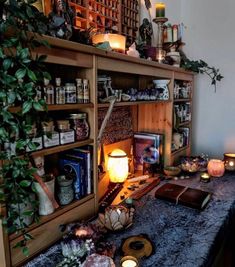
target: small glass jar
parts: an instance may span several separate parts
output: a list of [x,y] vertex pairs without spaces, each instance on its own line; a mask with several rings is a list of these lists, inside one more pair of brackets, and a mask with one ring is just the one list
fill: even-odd
[[73,129],[70,129],[70,125],[69,120],[57,120],[57,127],[60,137],[60,144],[62,145],[70,143],[73,143],[75,140],[75,134]]
[[87,114],[85,113],[80,113],[76,114],[70,114],[70,119],[72,123],[72,126],[75,131],[76,139],[78,141],[86,139],[89,137],[89,125],[87,121]]
[[59,133],[54,130],[54,126],[53,121],[49,122],[44,122],[42,123],[43,133],[44,131],[43,138],[43,146],[46,148],[59,145],[60,143],[59,137]]
[[76,87],[74,83],[66,83],[65,86],[65,100],[66,104],[73,104],[77,103],[77,95],[76,91],[77,91]]
[[61,205],[66,205],[72,202],[74,198],[73,181],[73,179],[69,178],[68,178],[64,175],[62,175],[57,177],[58,187],[58,194],[57,194],[59,201]]

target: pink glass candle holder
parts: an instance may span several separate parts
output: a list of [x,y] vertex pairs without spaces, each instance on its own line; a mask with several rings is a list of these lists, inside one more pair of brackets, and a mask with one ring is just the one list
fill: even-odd
[[225,168],[224,163],[222,160],[216,159],[212,159],[210,160],[209,160],[207,168],[209,175],[215,177],[219,177],[223,176],[224,172],[225,172]]

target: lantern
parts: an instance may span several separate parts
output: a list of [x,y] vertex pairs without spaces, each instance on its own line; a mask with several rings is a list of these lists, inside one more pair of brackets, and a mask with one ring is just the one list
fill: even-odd
[[122,53],[125,53],[126,37],[122,35],[118,34],[113,34],[108,33],[104,34],[97,34],[92,37],[92,42],[93,44],[97,44],[105,42],[109,42],[110,46],[114,51]]
[[110,182],[119,183],[121,183],[125,181],[128,176],[128,159],[127,154],[123,151],[119,149],[114,149],[108,156],[108,164],[107,168],[109,173]]
[[216,159],[213,159],[209,160],[207,168],[209,175],[216,177],[220,177],[223,176],[223,175],[225,171],[224,162],[222,160]]
[[235,171],[235,154],[231,153],[225,153],[224,156],[225,169],[228,171]]

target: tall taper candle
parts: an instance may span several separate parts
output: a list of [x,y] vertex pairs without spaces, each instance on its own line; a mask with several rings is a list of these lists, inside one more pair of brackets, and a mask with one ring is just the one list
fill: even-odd
[[161,2],[157,3],[156,4],[156,18],[163,17],[165,17],[165,4]]

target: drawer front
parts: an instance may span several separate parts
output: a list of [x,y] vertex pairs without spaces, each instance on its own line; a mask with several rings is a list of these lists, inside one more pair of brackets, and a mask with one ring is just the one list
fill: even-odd
[[13,240],[10,244],[11,250],[11,254],[12,266],[17,266],[30,258],[42,250],[46,248],[52,244],[60,238],[61,238],[64,233],[61,233],[59,226],[65,224],[72,222],[81,220],[85,220],[94,216],[95,212],[95,203],[94,199],[91,199],[79,206],[73,209],[68,211],[52,220],[36,228],[29,232],[29,233],[35,238],[28,243],[28,247],[31,255],[27,258],[22,254],[21,250],[17,248],[17,249],[13,248],[16,243],[20,241],[20,237]]

